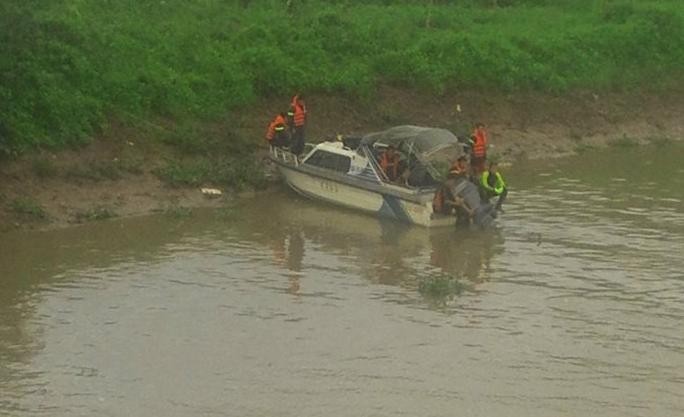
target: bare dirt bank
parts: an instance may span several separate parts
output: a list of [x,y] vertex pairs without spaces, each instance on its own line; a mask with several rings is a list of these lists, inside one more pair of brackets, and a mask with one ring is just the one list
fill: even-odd
[[[664,139],[675,140],[684,139],[684,120],[681,116],[684,105],[684,95],[680,90],[664,93],[598,94],[586,92],[558,95],[531,93],[516,93],[506,94],[482,92],[456,92],[437,95],[386,87],[379,91],[375,99],[367,102],[328,96],[316,96],[308,99],[311,125],[308,134],[314,137],[329,137],[337,133],[362,133],[400,124],[409,124],[444,127],[458,133],[470,131],[474,122],[481,121],[487,125],[494,147],[491,151],[512,161],[522,158],[532,159],[563,156],[588,147],[603,146],[626,138],[642,143]],[[262,111],[262,120],[267,121],[266,113],[275,114],[279,109],[275,103],[265,102],[258,106]]]
[[[545,94],[497,94],[485,92],[455,92],[438,95],[384,86],[372,99],[362,100],[329,95],[306,96],[309,112],[308,139],[320,140],[338,134],[363,133],[401,124],[410,124],[443,127],[458,133],[467,133],[474,122],[481,121],[488,126],[492,148],[488,152],[512,163],[521,163],[525,160],[563,156],[616,143],[645,143],[684,139],[684,96],[681,92],[614,94],[580,92],[558,96]],[[45,152],[27,155],[15,161],[0,161],[0,231],[22,228],[49,228],[118,216],[128,216],[160,211],[175,212],[201,206],[222,206],[236,198],[234,193],[224,193],[223,197],[210,199],[203,196],[198,188],[171,187],[153,173],[168,155],[178,152],[130,128],[117,127],[84,148],[53,153]],[[261,143],[266,124],[276,112],[285,110],[289,97],[263,101],[233,114],[229,121],[211,128],[219,135],[224,128]],[[265,151],[257,154],[257,158],[264,157]]]

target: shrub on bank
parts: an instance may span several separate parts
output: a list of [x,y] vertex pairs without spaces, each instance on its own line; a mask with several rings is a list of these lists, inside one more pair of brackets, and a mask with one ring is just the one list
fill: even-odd
[[[316,0],[283,2],[272,0],[156,0],[78,1],[7,0],[0,3],[0,153],[9,154],[33,147],[60,147],[86,142],[96,131],[106,129],[107,116],[114,115],[133,124],[154,117],[212,120],[229,110],[251,103],[258,97],[284,97],[295,90],[320,91],[371,97],[378,82],[441,90],[452,88],[557,91],[579,88],[604,89],[663,86],[679,80],[684,62],[684,5],[679,1],[575,0],[363,1],[327,2]],[[181,145],[191,150],[199,146],[177,136]]]
[[177,159],[168,160],[164,166],[155,170],[155,174],[162,180],[172,186],[197,186],[211,184],[231,187],[236,190],[242,190],[246,188],[263,188],[267,184],[263,171],[256,161],[251,158],[241,159],[230,157],[219,157],[217,158],[202,158],[181,160]]

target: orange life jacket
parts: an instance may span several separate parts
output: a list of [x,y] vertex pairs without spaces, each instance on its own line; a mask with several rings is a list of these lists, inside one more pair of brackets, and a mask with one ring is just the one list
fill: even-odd
[[276,132],[280,132],[285,130],[287,123],[284,117],[279,114],[270,122],[268,127],[266,135],[266,139],[270,142],[272,142],[275,136]]
[[293,119],[295,127],[299,127],[304,126],[307,112],[304,102],[300,100],[298,95],[292,96],[290,113],[293,115]]
[[486,155],[487,138],[487,134],[484,128],[476,128],[473,134],[474,139],[473,150],[473,156],[478,157],[485,157]]
[[387,150],[382,153],[379,163],[381,168],[390,180],[395,180],[398,175],[398,168],[400,157],[400,155],[396,153],[391,156]]

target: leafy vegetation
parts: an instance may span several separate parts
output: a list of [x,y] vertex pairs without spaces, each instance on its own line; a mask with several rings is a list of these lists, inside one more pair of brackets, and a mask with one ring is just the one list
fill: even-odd
[[[286,97],[295,90],[329,92],[369,97],[380,82],[444,91],[453,88],[558,91],[580,88],[603,89],[659,88],[681,80],[684,63],[684,3],[678,0],[406,0],[350,0],[330,2],[319,0],[36,0],[6,0],[0,3],[0,154],[13,154],[34,147],[59,147],[83,144],[95,133],[107,129],[107,120],[112,116],[133,124],[157,117],[208,122],[225,116],[226,111],[251,103],[258,97]],[[171,165],[166,174],[183,182],[193,182],[211,168],[195,166],[187,176]],[[197,146],[195,134],[189,141],[178,135],[166,139],[190,151]],[[232,164],[220,173],[226,179],[249,167]]]
[[155,171],[158,177],[173,186],[195,186],[211,184],[227,185],[239,190],[249,187],[256,188],[264,188],[266,181],[263,171],[253,159],[239,159],[228,157],[219,157],[217,158],[182,159],[174,159],[167,161],[165,165]]
[[36,176],[43,179],[54,177],[58,175],[58,170],[53,161],[47,158],[37,158],[32,161],[31,167]]
[[65,174],[69,178],[79,180],[99,181],[106,180],[116,180],[122,178],[123,174],[122,170],[118,163],[114,161],[92,161],[82,165],[73,165],[67,168]]
[[20,215],[33,219],[38,220],[44,220],[48,218],[48,215],[41,205],[32,199],[28,198],[17,198],[10,203],[10,207],[13,212]]
[[74,218],[76,222],[95,221],[104,220],[112,218],[117,217],[117,214],[112,210],[104,206],[97,206],[83,211],[79,211],[74,214]]
[[597,147],[589,144],[584,143],[580,143],[574,147],[576,148],[574,149],[577,154],[582,154],[586,153],[595,152],[597,149]]
[[248,143],[245,139],[240,137],[230,130],[218,135],[191,122],[184,122],[174,131],[165,133],[162,137],[162,141],[173,145],[181,151],[182,156],[169,159],[164,165],[154,171],[159,178],[172,186],[195,186],[211,184],[229,186],[237,190],[248,188],[263,188],[266,184],[266,180],[263,170],[255,159],[250,156],[256,148],[255,142]]
[[466,287],[464,283],[448,275],[439,275],[435,276],[431,276],[423,279],[419,282],[419,292],[424,296],[436,299],[441,299],[462,293]]
[[625,136],[613,140],[609,142],[609,146],[628,148],[637,146],[639,142],[638,141],[637,139],[630,137],[625,135]]
[[667,137],[662,137],[658,136],[660,137],[654,137],[650,138],[650,143],[654,145],[659,147],[663,147],[668,146],[672,144],[672,139],[671,139]]

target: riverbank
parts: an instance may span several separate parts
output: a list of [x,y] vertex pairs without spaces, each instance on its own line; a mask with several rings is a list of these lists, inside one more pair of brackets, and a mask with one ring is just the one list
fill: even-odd
[[[307,97],[310,113],[308,137],[313,140],[321,140],[338,134],[363,133],[402,124],[410,124],[443,127],[458,133],[468,132],[472,123],[482,121],[487,124],[491,137],[490,153],[509,163],[522,163],[526,160],[566,156],[608,146],[628,146],[684,139],[684,96],[681,92],[612,94],[586,92],[558,95],[534,93],[505,95],[480,91],[452,92],[437,95],[414,90],[383,87],[371,99],[361,100],[333,95],[312,95]],[[262,174],[266,180],[230,186],[230,175],[214,183],[210,178],[213,173],[226,174],[220,168],[209,167],[206,156],[188,154],[187,150],[161,141],[148,131],[111,123],[109,130],[85,147],[57,152],[42,152],[25,155],[16,160],[0,162],[0,230],[5,231],[21,228],[45,229],[120,216],[130,216],[158,212],[181,215],[196,207],[219,207],[230,203],[242,193],[262,190],[275,183],[275,177],[266,163]],[[274,100],[263,100],[203,129],[213,142],[237,139],[258,147],[256,164],[267,154],[262,135],[270,117],[287,105],[287,96]],[[207,198],[201,193],[200,186],[216,187],[217,182],[224,192],[220,197]],[[213,156],[213,163],[235,164],[234,160]],[[167,131],[174,128],[168,123]]]

